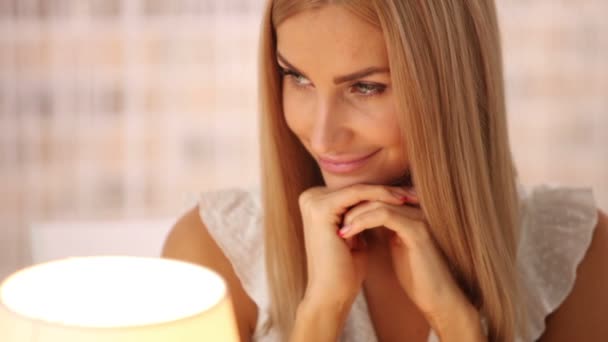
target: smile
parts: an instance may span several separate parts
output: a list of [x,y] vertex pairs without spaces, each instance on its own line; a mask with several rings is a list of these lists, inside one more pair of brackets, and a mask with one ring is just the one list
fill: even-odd
[[361,168],[369,162],[372,157],[378,153],[382,149],[378,149],[370,154],[359,158],[346,161],[338,161],[330,159],[319,157],[319,166],[325,171],[332,173],[341,174],[350,173],[355,171]]

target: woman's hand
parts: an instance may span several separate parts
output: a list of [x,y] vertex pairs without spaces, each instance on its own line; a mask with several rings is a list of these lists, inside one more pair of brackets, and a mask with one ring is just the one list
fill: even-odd
[[[458,286],[428,229],[428,225],[421,209],[413,206],[398,204],[380,200],[375,200],[355,206],[346,213],[344,220],[345,225],[339,232],[343,238],[348,239],[367,229],[384,227],[394,232],[390,242],[390,247],[395,273],[402,287],[424,315],[435,331],[446,329],[446,325],[452,325],[458,315],[465,314],[475,323],[476,311]],[[416,204],[417,200],[413,194],[406,200],[411,204]],[[475,324],[479,327],[479,319]]]
[[300,195],[299,203],[302,216],[306,250],[308,277],[308,282],[305,297],[305,303],[329,308],[336,308],[340,314],[347,314],[353,301],[359,292],[366,273],[367,258],[364,245],[356,240],[347,242],[339,237],[337,233],[343,222],[344,215],[351,207],[366,201],[380,202],[397,207],[404,202],[405,189],[394,187],[360,184],[337,190],[330,190],[325,187],[315,187],[307,190]]

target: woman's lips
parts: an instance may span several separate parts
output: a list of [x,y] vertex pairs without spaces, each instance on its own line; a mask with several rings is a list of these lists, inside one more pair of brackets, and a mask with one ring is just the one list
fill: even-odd
[[353,172],[359,169],[363,166],[375,155],[381,150],[379,149],[370,154],[357,159],[353,159],[346,161],[338,161],[329,159],[319,158],[319,164],[322,169],[328,172],[332,173],[343,174]]

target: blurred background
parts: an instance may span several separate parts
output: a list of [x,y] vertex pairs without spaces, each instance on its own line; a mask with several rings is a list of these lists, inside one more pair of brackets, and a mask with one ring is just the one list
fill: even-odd
[[[259,174],[256,87],[257,39],[264,0],[0,0],[0,279],[24,265],[64,256],[90,253],[159,254],[161,241],[175,219],[195,203],[198,192],[230,187],[256,188]],[[497,0],[504,50],[511,143],[523,185],[549,183],[593,188],[599,206],[608,209],[608,40],[608,1]]]

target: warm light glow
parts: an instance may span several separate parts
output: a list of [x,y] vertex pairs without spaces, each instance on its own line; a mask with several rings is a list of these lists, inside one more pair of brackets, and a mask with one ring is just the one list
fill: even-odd
[[[0,302],[5,312],[0,312],[0,322],[9,317],[16,321],[31,321],[55,329],[68,330],[72,327],[90,329],[92,334],[99,335],[114,329],[122,330],[132,335],[133,331],[155,325],[178,331],[169,325],[181,324],[197,331],[196,336],[214,329],[234,330],[223,336],[236,336],[234,320],[226,286],[221,277],[208,269],[189,263],[167,259],[132,257],[89,257],[85,258],[73,258],[41,264],[22,270],[7,278],[0,289]],[[211,316],[207,311],[223,317],[209,328],[195,321],[206,315]],[[0,323],[0,340],[5,341],[3,328],[17,326]],[[42,338],[38,341],[48,341]]]

